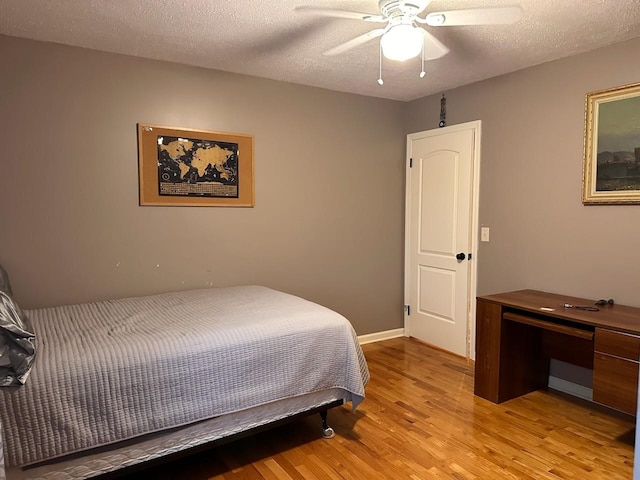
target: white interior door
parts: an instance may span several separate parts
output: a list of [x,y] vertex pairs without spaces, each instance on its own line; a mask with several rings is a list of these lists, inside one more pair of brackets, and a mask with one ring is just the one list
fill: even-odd
[[471,335],[475,308],[475,270],[474,265],[476,246],[474,231],[477,218],[477,177],[474,173],[478,166],[480,122],[471,123],[412,134],[407,136],[407,187],[405,257],[405,301],[408,306],[405,316],[405,334],[460,355],[475,357],[475,352],[469,347],[474,339]]

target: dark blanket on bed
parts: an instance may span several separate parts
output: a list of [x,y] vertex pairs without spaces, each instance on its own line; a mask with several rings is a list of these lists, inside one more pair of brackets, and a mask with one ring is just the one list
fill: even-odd
[[28,319],[7,293],[0,291],[0,386],[5,387],[10,386],[23,385],[26,381],[35,357],[35,336],[28,323]]

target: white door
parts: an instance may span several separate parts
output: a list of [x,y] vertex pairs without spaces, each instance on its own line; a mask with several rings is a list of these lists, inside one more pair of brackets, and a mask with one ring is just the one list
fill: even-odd
[[479,152],[480,121],[407,135],[407,180],[405,250],[405,301],[408,307],[405,313],[405,334],[460,355],[475,357],[471,336],[475,307],[475,258],[476,244],[474,232],[477,215],[477,195]]

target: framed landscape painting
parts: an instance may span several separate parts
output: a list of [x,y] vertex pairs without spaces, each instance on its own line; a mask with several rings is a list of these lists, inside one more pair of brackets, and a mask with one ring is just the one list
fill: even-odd
[[223,206],[254,207],[254,156],[253,136],[244,134],[227,133],[143,124],[138,124],[139,171],[140,205],[181,206]]
[[583,175],[583,204],[640,204],[640,83],[616,88],[589,93],[586,98],[585,137]]

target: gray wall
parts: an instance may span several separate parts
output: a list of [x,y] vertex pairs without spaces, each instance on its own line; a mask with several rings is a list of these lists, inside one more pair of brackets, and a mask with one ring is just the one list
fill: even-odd
[[[480,119],[482,123],[481,177],[479,223],[491,228],[490,243],[480,243],[478,259],[478,295],[528,288],[590,298],[614,298],[617,303],[640,306],[640,205],[622,206],[582,206],[581,199],[585,95],[589,92],[640,82],[640,64],[637,60],[640,38],[632,41],[542,65],[447,92],[447,119],[449,125]],[[440,94],[409,102],[406,111],[407,131],[412,132],[437,128],[440,108]]]
[[[339,311],[351,320],[359,335],[402,327],[404,127],[402,118],[406,104],[161,62],[0,36],[2,66],[0,104],[0,163],[0,261],[10,272],[18,301],[26,308],[55,305],[210,286],[262,284],[307,298]],[[251,134],[255,135],[255,208],[138,207],[138,176],[136,126],[137,122]]]
[[[263,284],[305,297],[345,314],[361,334],[402,327],[404,134],[437,127],[440,94],[404,104],[190,67],[0,36],[3,74],[0,78],[0,141],[3,148],[0,182],[0,261],[10,271],[18,300],[28,308],[216,285]],[[635,61],[640,39],[448,91],[448,124],[483,120],[480,223],[491,228],[491,243],[480,243],[478,294],[532,288],[593,298],[612,297],[618,302],[639,306],[640,206],[583,206],[580,201],[585,93],[640,81],[640,65]],[[136,127],[137,122],[255,134],[256,208],[138,207]]]

